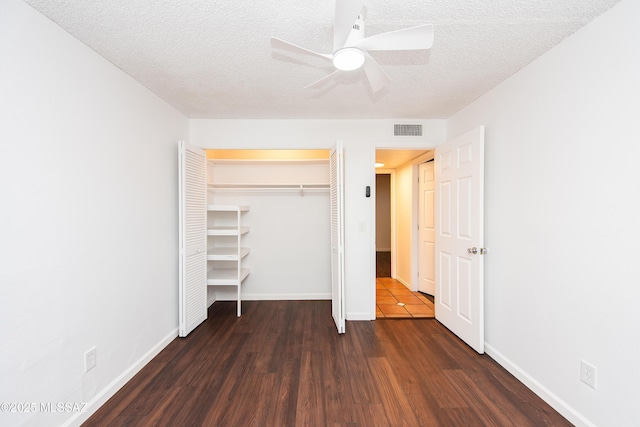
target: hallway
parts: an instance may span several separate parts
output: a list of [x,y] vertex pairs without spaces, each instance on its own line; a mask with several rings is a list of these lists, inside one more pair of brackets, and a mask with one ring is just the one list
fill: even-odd
[[391,278],[391,259],[390,252],[376,252],[376,319],[390,318],[398,319],[405,318],[435,318],[435,310],[432,297],[420,292],[413,292],[398,280]]

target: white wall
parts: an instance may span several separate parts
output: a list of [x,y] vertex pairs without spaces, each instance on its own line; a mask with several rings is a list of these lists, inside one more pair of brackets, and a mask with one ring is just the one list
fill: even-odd
[[[0,328],[0,402],[99,402],[117,381],[177,335],[177,140],[188,136],[188,119],[20,0],[5,0],[0,3],[0,129],[3,138],[0,144]],[[60,426],[78,413],[37,413],[0,413],[0,425]],[[97,346],[97,367],[84,374],[84,351]]]
[[[331,148],[337,140],[343,140],[345,149],[345,261],[346,312],[348,320],[375,319],[375,225],[374,221],[375,211],[374,198],[365,198],[365,187],[375,185],[375,148],[431,148],[445,140],[445,120],[434,120],[410,121],[423,125],[423,137],[393,137],[393,123],[407,123],[401,120],[190,120],[192,143],[203,148],[282,149],[313,148]],[[359,231],[363,224],[365,231]]]
[[[486,351],[542,395],[578,425],[619,426],[640,425],[637,407],[640,397],[638,361],[640,357],[640,274],[637,269],[640,208],[640,149],[637,126],[640,109],[640,31],[640,2],[625,0],[450,119],[447,132],[452,137],[479,125],[486,125],[486,171],[485,242],[490,251],[485,259],[486,313]],[[578,380],[581,358],[597,367],[597,390],[593,390]]]
[[396,278],[410,288],[412,284],[412,263],[414,246],[412,243],[414,231],[412,226],[413,224],[413,211],[414,193],[413,166],[410,162],[401,166],[396,169],[395,192],[396,220]]

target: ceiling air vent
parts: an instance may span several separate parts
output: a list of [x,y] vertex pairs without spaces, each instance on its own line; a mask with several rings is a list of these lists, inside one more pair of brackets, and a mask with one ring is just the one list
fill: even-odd
[[394,136],[422,136],[422,124],[394,124]]

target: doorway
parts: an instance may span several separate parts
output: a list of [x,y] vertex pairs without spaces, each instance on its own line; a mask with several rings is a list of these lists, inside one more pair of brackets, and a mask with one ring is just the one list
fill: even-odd
[[[207,154],[208,203],[216,205],[248,206],[249,210],[242,217],[242,224],[249,229],[242,237],[242,247],[247,251],[243,258],[243,268],[250,269],[250,273],[242,283],[241,292],[242,299],[252,300],[287,299],[331,299],[330,216],[330,183],[329,150],[305,150],[208,149]],[[209,305],[216,301],[237,300],[238,287],[219,284],[207,288]],[[232,235],[225,241],[220,241],[219,246],[233,246],[235,241]],[[217,265],[218,261],[209,261],[210,270]],[[215,221],[217,216],[210,212],[208,220]],[[218,216],[220,226],[226,226],[224,219]],[[214,249],[214,240],[210,239],[211,249]]]
[[392,239],[391,218],[391,173],[381,173],[376,175],[376,190],[375,194],[376,214],[376,277],[392,277],[392,269],[391,246]]
[[376,149],[376,156],[375,226],[376,294],[376,319],[393,318],[434,318],[433,297],[419,292],[417,279],[418,267],[416,263],[418,256],[417,234],[413,225],[417,219],[418,211],[418,189],[413,184],[417,179],[417,165],[434,157],[431,150]]

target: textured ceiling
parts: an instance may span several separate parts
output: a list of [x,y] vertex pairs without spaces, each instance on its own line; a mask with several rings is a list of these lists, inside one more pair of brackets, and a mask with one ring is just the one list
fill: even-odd
[[320,90],[302,88],[332,72],[331,65],[319,58],[272,50],[269,39],[273,36],[321,53],[332,53],[334,3],[330,1],[303,2],[296,0],[269,2],[246,0],[92,0],[25,0],[31,5],[190,118],[351,118],[446,118],[492,88],[615,4],[619,0],[369,0],[363,9],[367,36],[431,22],[435,28],[434,45],[429,51],[371,52],[391,79],[391,84],[380,92],[372,93],[360,70],[346,74]]

